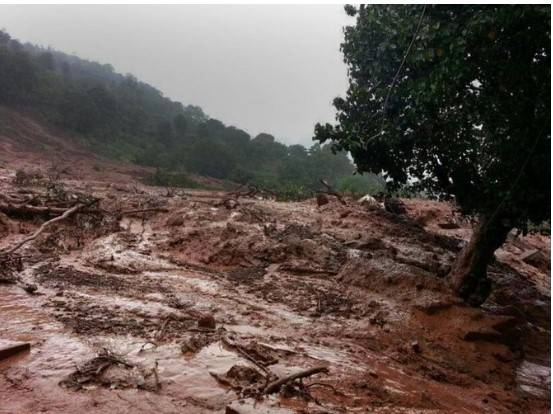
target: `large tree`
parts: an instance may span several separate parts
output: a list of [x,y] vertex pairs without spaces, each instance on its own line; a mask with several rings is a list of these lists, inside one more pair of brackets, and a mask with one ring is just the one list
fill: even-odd
[[489,294],[491,285],[486,271],[496,249],[501,246],[512,228],[525,229],[528,221],[539,222],[550,217],[550,6],[524,5],[513,6],[499,5],[376,5],[358,7],[346,6],[346,13],[357,18],[355,25],[346,27],[342,50],[349,69],[349,87],[346,98],[336,98],[337,124],[316,124],[315,137],[322,142],[330,140],[336,148],[350,151],[359,170],[385,174],[391,188],[408,183],[417,185],[436,195],[453,198],[463,213],[478,217],[478,224],[469,243],[460,254],[450,273],[452,284],[458,294],[474,305],[482,303]]

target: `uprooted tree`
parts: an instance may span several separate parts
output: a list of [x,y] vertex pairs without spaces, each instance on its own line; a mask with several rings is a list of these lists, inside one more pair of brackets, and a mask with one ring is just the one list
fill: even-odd
[[550,6],[522,5],[515,6],[495,5],[376,5],[344,8],[348,14],[356,17],[355,25],[346,27],[342,50],[349,69],[349,88],[345,99],[335,98],[337,124],[315,125],[315,140],[331,141],[335,149],[344,149],[350,151],[359,170],[385,174],[391,189],[409,183],[440,197],[454,199],[462,213],[478,217],[478,224],[468,245],[461,251],[450,273],[452,285],[458,294],[473,305],[480,305],[490,293],[491,283],[487,276],[488,265],[513,228],[525,230],[528,222],[541,222],[550,216]]

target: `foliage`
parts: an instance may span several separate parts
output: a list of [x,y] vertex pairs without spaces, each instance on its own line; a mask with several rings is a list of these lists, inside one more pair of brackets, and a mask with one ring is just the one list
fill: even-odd
[[286,183],[277,188],[275,192],[277,201],[299,201],[304,200],[308,198],[313,197],[313,192],[304,186],[300,184]]
[[374,196],[385,191],[385,181],[379,176],[369,174],[348,176],[340,178],[337,182],[337,190],[355,197],[360,197],[367,194]]
[[333,100],[337,111],[337,124],[316,124],[315,135],[320,142],[331,142],[334,149],[350,151],[359,170],[383,174],[392,189],[413,182],[430,194],[455,198],[464,213],[499,217],[511,226],[524,227],[528,220],[539,223],[550,215],[550,6],[526,5],[509,6],[501,5],[372,5],[346,8],[348,14],[356,16],[356,24],[346,28],[342,50],[349,69],[350,82],[346,97]]
[[148,184],[157,186],[172,187],[193,188],[197,188],[200,186],[195,181],[189,178],[187,174],[183,173],[170,172],[160,168],[158,168],[154,174],[150,177],[149,177],[144,181]]

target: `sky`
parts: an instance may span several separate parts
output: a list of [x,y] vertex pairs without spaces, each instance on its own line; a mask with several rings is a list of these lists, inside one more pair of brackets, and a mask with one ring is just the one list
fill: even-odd
[[126,5],[0,5],[0,27],[21,41],[47,46],[91,60],[112,64],[117,72],[129,73],[161,90],[165,96],[185,104],[199,105],[210,116],[243,129],[253,136],[266,131],[284,143],[310,145],[315,122],[333,122],[335,114],[331,104],[334,97],[344,94],[347,87],[347,72],[339,49],[343,36],[343,26],[353,23],[339,5],[267,6],[170,5],[166,6]]

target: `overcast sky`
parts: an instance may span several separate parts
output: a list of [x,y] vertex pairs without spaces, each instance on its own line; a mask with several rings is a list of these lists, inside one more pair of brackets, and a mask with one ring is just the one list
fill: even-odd
[[119,73],[133,73],[138,78],[156,87],[173,100],[201,106],[207,114],[224,122],[244,129],[253,136],[260,132],[269,132],[283,142],[310,145],[314,124],[318,121],[333,121],[335,116],[330,102],[336,96],[344,93],[347,85],[346,72],[339,49],[343,26],[352,22],[340,6],[220,6],[212,5],[152,6],[60,5],[54,6],[32,5],[0,5],[0,27],[5,29],[15,38],[53,48],[103,63],[111,63]]

